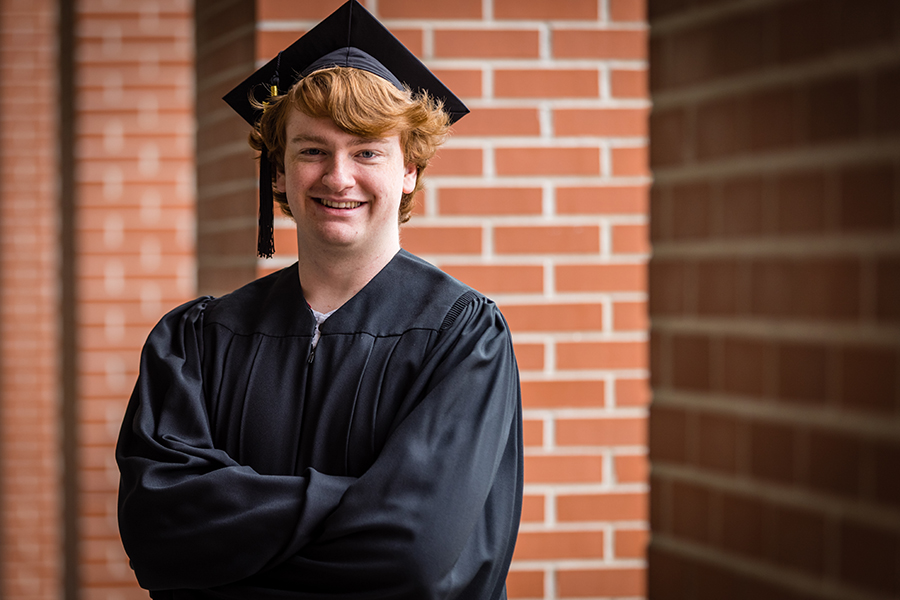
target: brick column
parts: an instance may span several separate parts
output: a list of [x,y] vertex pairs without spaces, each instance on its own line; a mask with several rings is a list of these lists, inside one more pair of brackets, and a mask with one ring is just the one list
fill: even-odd
[[255,69],[256,19],[256,3],[252,0],[196,0],[196,91],[197,147],[196,154],[198,198],[197,212],[198,222],[198,282],[201,293],[222,295],[256,278],[257,192],[257,173],[252,151],[247,143],[249,127],[221,98]]
[[77,2],[77,136],[76,141],[78,314],[80,459],[81,563],[82,596],[95,599],[147,598],[138,588],[119,539],[116,516],[117,471],[113,449],[127,401],[136,379],[140,349],[152,326],[171,308],[195,296],[192,77],[193,66],[192,7],[190,0],[108,0]]
[[62,586],[60,558],[61,528],[58,409],[58,355],[56,351],[58,318],[57,191],[57,150],[56,1],[41,0],[5,1],[0,8],[0,191],[0,597],[26,600],[57,599]]
[[651,215],[653,250],[650,278],[652,404],[650,424],[652,487],[649,597],[655,600],[698,598],[871,599],[900,597],[900,378],[900,5],[892,0],[681,2],[651,0],[651,163],[654,174]]
[[[644,592],[644,546],[647,535],[645,417],[648,397],[646,348],[647,152],[646,30],[643,0],[457,0],[453,2],[380,0],[366,5],[472,108],[426,173],[427,184],[411,222],[401,229],[402,245],[486,293],[499,303],[513,330],[522,376],[525,411],[526,479],[524,518],[508,586],[511,598],[640,597]],[[342,3],[338,0],[311,3],[282,0],[258,0],[257,60],[267,60]],[[292,263],[297,255],[292,223],[283,219],[276,224],[276,257],[259,263],[260,274]],[[252,199],[249,179],[243,193]]]

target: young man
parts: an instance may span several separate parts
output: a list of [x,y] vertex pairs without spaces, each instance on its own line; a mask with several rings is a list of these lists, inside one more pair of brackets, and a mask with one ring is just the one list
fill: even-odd
[[[220,298],[201,298],[166,314],[148,338],[116,450],[121,473],[119,516],[121,536],[140,584],[155,598],[190,599],[233,598],[355,598],[495,600],[503,597],[521,510],[522,478],[521,406],[515,357],[506,324],[493,302],[400,248],[399,224],[408,217],[421,175],[452,121],[466,109],[367,12],[351,0],[227,97],[255,126],[250,142],[261,151],[264,205],[269,190],[297,223],[298,263]],[[291,84],[286,94],[247,100],[259,82]],[[265,253],[269,243],[264,208],[260,249]]]

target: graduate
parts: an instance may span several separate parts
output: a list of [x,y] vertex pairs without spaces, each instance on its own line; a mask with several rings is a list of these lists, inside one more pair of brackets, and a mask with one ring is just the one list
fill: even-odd
[[172,310],[151,332],[142,351],[139,375],[121,429],[115,456],[121,472],[118,511],[120,535],[140,585],[155,599],[441,599],[490,600],[506,598],[505,583],[521,515],[523,460],[519,376],[507,325],[494,302],[401,248],[400,224],[408,218],[427,163],[466,107],[355,0],[351,0],[225,97],[252,126],[251,144],[260,151],[260,254],[271,255],[272,198],[297,222],[298,262],[219,298],[203,297]]

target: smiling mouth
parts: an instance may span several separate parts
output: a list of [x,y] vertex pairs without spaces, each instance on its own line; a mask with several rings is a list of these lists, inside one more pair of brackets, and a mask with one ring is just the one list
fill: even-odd
[[358,207],[362,205],[362,202],[344,202],[334,201],[322,198],[315,198],[316,201],[324,206],[331,208],[340,209],[353,209]]

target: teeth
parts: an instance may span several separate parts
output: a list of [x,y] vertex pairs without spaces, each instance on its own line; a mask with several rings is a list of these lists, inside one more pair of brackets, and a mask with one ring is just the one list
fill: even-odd
[[348,209],[355,208],[361,205],[361,202],[337,202],[325,199],[319,199],[320,203],[327,207],[339,209]]

